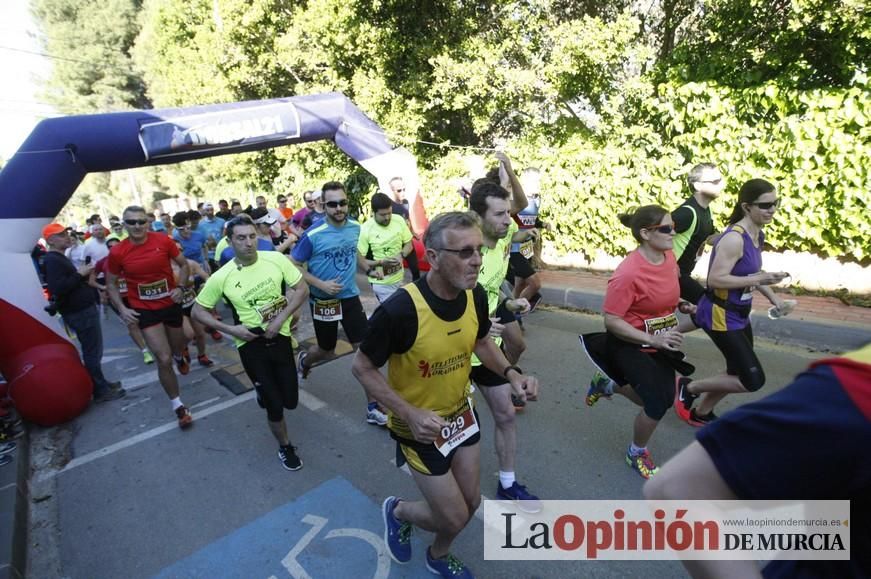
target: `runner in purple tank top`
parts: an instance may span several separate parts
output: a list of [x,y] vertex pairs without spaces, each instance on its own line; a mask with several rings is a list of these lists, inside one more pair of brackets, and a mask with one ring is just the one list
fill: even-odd
[[[763,227],[772,221],[779,202],[774,185],[762,179],[752,179],[742,186],[727,229],[718,239],[713,250],[708,275],[706,293],[700,298],[694,320],[709,336],[726,358],[727,373],[700,380],[679,379],[675,408],[680,417],[695,426],[702,426],[716,419],[713,408],[726,394],[756,391],[764,385],[765,377],[762,367],[753,349],[753,335],[749,318],[754,290],[759,290],[775,307],[783,307],[783,302],[768,286],[779,282],[789,276],[784,272],[771,273],[762,271]],[[706,394],[694,409],[693,403],[702,393]]]

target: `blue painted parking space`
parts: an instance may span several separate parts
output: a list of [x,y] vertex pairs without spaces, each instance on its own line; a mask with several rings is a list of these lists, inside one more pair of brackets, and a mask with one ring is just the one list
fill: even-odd
[[391,560],[383,542],[383,526],[380,503],[375,503],[345,479],[338,477],[325,482],[302,496],[264,515],[161,571],[154,579],[186,579],[216,577],[247,579],[320,578],[348,577],[399,578],[431,577],[424,564],[427,543],[419,537],[412,538],[414,557],[407,565],[398,565]]

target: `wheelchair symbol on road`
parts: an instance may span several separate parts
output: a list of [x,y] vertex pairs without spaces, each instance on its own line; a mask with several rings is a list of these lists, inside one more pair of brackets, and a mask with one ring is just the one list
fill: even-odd
[[[312,526],[280,562],[293,579],[313,579],[296,559],[328,523],[328,518],[307,514],[302,519],[302,523]],[[377,566],[372,579],[385,579],[389,576],[391,561],[381,537],[367,530],[359,528],[341,528],[332,530],[325,535],[325,539],[348,538],[359,539],[369,544],[375,551],[377,555]],[[274,574],[268,579],[278,579]]]

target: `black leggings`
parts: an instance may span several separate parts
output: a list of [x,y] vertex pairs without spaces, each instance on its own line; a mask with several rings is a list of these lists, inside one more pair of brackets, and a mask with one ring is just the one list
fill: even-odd
[[639,345],[630,343],[620,339],[608,332],[607,337],[607,347],[610,360],[643,401],[644,412],[649,418],[659,421],[673,404],[675,393],[675,369],[656,355],[642,351]]
[[750,322],[743,329],[728,331],[714,331],[703,328],[704,330],[724,356],[727,366],[727,373],[738,377],[746,390],[753,393],[758,390],[765,384],[765,376],[762,366],[753,349],[753,334]]
[[283,409],[294,410],[298,403],[298,387],[297,374],[290,337],[279,335],[272,339],[258,338],[241,346],[239,350],[240,359],[245,371],[257,390],[259,402],[266,409],[269,422],[280,422],[283,418]]

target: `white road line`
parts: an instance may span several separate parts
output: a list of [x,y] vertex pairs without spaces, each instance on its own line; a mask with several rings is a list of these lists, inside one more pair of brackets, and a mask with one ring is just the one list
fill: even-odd
[[197,408],[206,406],[221,399],[221,397],[215,397],[200,402],[191,406],[190,409],[192,410]]
[[327,406],[327,403],[304,390],[299,390],[299,402],[309,410],[316,411]]
[[[73,459],[60,470],[47,473],[43,476],[42,480],[48,479],[112,454],[129,447],[145,441],[164,433],[178,428],[177,422],[173,421],[103,448]],[[254,399],[254,390],[210,407],[198,413],[195,418],[200,419],[248,401]]]
[[146,402],[152,399],[148,396],[144,398],[143,399],[132,402],[126,405],[122,406],[121,411],[125,412],[129,409],[138,405]]
[[122,380],[122,387],[129,392],[143,387],[158,380],[158,372],[155,370],[153,371],[138,375],[131,378],[126,378]]
[[102,364],[129,357],[129,355],[112,355],[108,356],[104,356],[101,361]]

